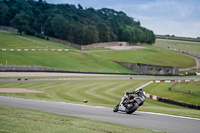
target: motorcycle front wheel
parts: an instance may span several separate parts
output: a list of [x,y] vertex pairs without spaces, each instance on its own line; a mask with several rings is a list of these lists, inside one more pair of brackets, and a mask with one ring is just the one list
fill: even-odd
[[129,114],[130,114],[136,111],[138,107],[138,105],[139,104],[135,103],[132,108],[128,109],[126,109],[126,113]]
[[119,104],[118,104],[113,108],[113,112],[118,112]]

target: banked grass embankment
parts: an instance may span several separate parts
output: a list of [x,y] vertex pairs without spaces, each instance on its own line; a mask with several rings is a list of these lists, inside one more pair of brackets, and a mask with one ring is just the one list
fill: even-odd
[[142,49],[131,51],[133,50],[131,50],[111,51],[94,53],[95,54],[101,56],[101,57],[109,59],[113,61],[123,62],[138,63],[149,64],[165,66],[171,66],[181,68],[187,68],[193,66],[197,65],[196,64],[194,60],[194,59],[182,54],[175,52],[176,51],[167,50],[160,48],[152,46],[144,45],[148,49]]
[[196,42],[184,41],[171,40],[161,39],[157,39],[155,44],[154,45],[154,46],[161,47],[167,49],[169,48],[170,49],[176,50],[182,52],[188,53],[196,56],[198,55],[200,58],[200,42]]

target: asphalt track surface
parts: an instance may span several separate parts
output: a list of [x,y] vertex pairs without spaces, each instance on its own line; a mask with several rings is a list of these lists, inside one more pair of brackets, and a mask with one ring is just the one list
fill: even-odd
[[200,119],[185,117],[169,115],[162,114],[156,113],[144,112],[140,112],[136,111],[135,113],[129,115],[123,112],[119,112],[115,113],[112,110],[112,108],[90,106],[86,105],[75,104],[60,102],[54,102],[37,100],[29,99],[16,98],[12,97],[0,96],[0,105],[4,105],[9,106],[29,109],[55,113],[58,114],[74,116],[86,118],[103,121],[121,124],[131,126],[149,129],[157,131],[171,132],[178,133],[199,133],[200,131]]
[[[137,80],[181,80],[179,79],[183,80],[187,79],[188,80],[194,80],[197,78],[191,77],[180,77],[182,76],[176,77],[169,76],[167,77],[146,77],[141,77],[129,75],[124,75],[100,74],[89,74],[71,73],[59,73],[41,72],[0,72],[0,78],[1,76],[0,82],[9,82],[24,81],[66,81],[79,80],[83,81],[100,80]],[[68,78],[64,78],[59,76],[69,76]],[[76,76],[79,78],[71,77],[70,79],[70,76]],[[13,77],[9,79],[8,79],[4,77]],[[37,79],[30,77],[35,77],[33,76],[38,77]],[[42,77],[49,77],[47,78],[39,78],[40,77],[44,76]],[[81,76],[87,76],[87,78],[83,77]],[[24,77],[27,77],[26,80],[25,79]],[[57,76],[59,77],[61,78],[57,78]],[[24,78],[21,78],[22,76]],[[17,79],[19,79],[20,77],[20,80]],[[124,76],[126,77],[123,77]]]

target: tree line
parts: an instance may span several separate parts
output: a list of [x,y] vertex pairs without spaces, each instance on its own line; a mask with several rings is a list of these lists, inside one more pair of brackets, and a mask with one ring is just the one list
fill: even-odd
[[97,10],[93,8],[83,8],[80,4],[76,7],[75,5],[65,4],[50,4],[45,1],[41,0],[37,1],[33,0],[0,0],[0,25],[6,26],[10,26],[16,28],[20,34],[25,33],[29,35],[32,35],[43,38],[45,36],[49,36],[58,38],[66,40],[77,44],[84,45],[88,44],[101,42],[122,41],[126,41],[132,43],[150,43],[150,44],[155,42],[155,36],[153,31],[147,29],[141,26],[139,21],[135,21],[134,18],[127,16],[124,12],[120,11],[116,11],[112,9],[104,8]]

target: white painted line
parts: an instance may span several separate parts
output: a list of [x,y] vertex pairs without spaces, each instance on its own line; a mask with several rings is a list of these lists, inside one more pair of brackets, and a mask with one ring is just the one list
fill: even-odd
[[24,51],[29,51],[29,49],[24,49]]
[[2,49],[2,51],[6,51],[6,49]]
[[64,49],[64,51],[69,51],[69,49]]
[[[182,116],[171,115],[167,114],[158,113],[148,112],[141,111],[137,111],[135,112],[142,113],[156,115],[158,115],[172,117],[180,118],[194,120],[198,120],[199,122],[200,119],[198,118],[194,118]],[[84,106],[98,108],[103,108],[112,109],[112,108],[100,106],[95,106],[80,104],[68,103],[62,102],[58,102],[60,103],[74,105],[80,106]]]
[[159,113],[147,112],[140,111],[136,111],[136,112],[150,114],[157,115],[166,116],[180,118],[187,119],[196,120],[200,121],[200,119],[198,118],[193,118],[189,117],[181,116],[172,115]]
[[14,49],[10,49],[10,51],[14,51]]
[[17,49],[17,51],[21,51],[21,49]]

